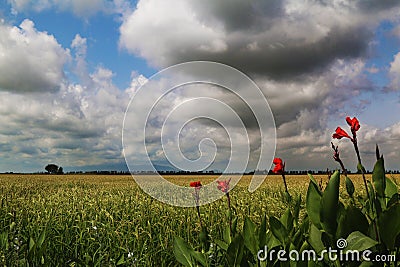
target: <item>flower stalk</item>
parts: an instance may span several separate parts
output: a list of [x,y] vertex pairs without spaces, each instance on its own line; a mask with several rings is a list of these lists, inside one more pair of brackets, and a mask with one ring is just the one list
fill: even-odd
[[195,181],[197,182],[191,182],[189,186],[194,188],[194,192],[192,193],[195,199],[196,204],[196,208],[200,224],[200,225],[202,229],[202,223],[200,211],[200,203],[199,205],[200,199],[200,190],[202,187],[202,185],[200,181]]
[[219,181],[217,181],[218,185],[217,186],[218,190],[219,190],[226,194],[228,206],[228,217],[230,229],[231,235],[232,233],[232,215],[231,202],[229,192],[229,184],[231,180],[231,178],[227,179],[229,180]]
[[283,181],[285,189],[286,194],[289,201],[291,198],[291,196],[288,190],[287,183],[286,184],[285,169],[285,162],[283,162],[281,158],[275,158],[273,161],[273,162],[275,165],[274,169],[271,171],[276,174],[281,174]]

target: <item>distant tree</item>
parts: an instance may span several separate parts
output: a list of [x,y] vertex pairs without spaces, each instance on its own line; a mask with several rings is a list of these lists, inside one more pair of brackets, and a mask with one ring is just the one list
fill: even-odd
[[57,165],[53,164],[48,164],[45,168],[46,171],[50,174],[57,174],[59,170],[59,167]]
[[64,174],[63,169],[61,166],[58,168],[57,174]]

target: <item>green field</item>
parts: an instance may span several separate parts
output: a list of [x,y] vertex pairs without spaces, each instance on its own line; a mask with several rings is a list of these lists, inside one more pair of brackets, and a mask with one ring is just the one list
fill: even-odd
[[[34,265],[42,264],[46,266],[115,266],[119,264],[127,266],[178,266],[173,253],[173,238],[178,235],[196,247],[200,227],[195,208],[177,208],[159,202],[146,195],[135,183],[131,176],[71,175],[0,175],[0,194],[1,198],[0,221],[0,265],[5,266],[26,266],[30,261]],[[231,192],[233,210],[238,219],[238,227],[243,223],[243,217],[248,216],[259,225],[264,214],[280,216],[286,208],[283,198],[283,189],[282,178],[277,175],[268,176],[260,188],[252,194],[247,191],[249,177],[244,177]],[[225,198],[201,207],[203,221],[211,236],[220,236],[227,223],[227,206]],[[303,195],[303,206],[309,180],[308,176],[287,176],[288,187],[292,196]],[[200,180],[204,184],[214,181],[215,177],[209,176],[170,176],[166,179],[178,184],[188,185],[190,181]],[[350,176],[356,186],[356,194],[364,194],[361,176]],[[345,202],[348,198],[341,180],[340,198]],[[325,184],[328,176],[316,176],[316,180]],[[400,180],[398,175],[394,180]]]

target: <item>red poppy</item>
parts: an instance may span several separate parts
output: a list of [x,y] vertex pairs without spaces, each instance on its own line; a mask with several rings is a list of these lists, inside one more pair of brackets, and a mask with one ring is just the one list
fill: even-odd
[[190,187],[193,187],[197,188],[202,186],[201,182],[200,181],[196,181],[194,182],[190,182]]
[[360,129],[360,125],[358,119],[355,117],[354,116],[352,120],[350,117],[346,117],[346,121],[351,128],[351,130],[353,134]]
[[344,131],[341,127],[337,127],[335,133],[331,136],[333,137],[331,138],[340,139],[344,137],[351,139],[352,139],[345,130]]
[[221,181],[217,181],[218,185],[217,188],[223,192],[226,193],[229,191],[229,184],[231,180],[231,178],[227,179],[229,180]]
[[272,171],[277,174],[279,173],[283,173],[284,171],[285,163],[282,161],[283,160],[279,158],[275,158],[273,161],[273,162],[275,165],[274,169]]

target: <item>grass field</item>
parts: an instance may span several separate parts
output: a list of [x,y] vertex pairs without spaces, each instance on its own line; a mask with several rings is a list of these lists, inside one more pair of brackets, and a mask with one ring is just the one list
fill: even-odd
[[[183,208],[173,207],[159,202],[146,195],[135,183],[131,176],[69,175],[0,175],[0,265],[5,266],[26,266],[29,261],[49,266],[115,266],[120,264],[127,266],[177,266],[172,250],[173,239],[176,234],[195,245],[200,228],[195,208]],[[243,216],[250,216],[255,223],[260,223],[263,214],[279,216],[285,208],[285,204],[282,200],[283,189],[282,178],[277,175],[270,175],[255,193],[248,193],[247,188],[250,178],[245,176],[231,192],[232,204],[240,226],[243,221]],[[225,198],[201,207],[202,218],[211,236],[220,236],[223,228],[227,223]],[[303,206],[309,180],[308,176],[287,176],[289,191],[294,196],[303,195]],[[167,179],[177,184],[188,185],[190,181],[200,180],[204,184],[214,181],[215,177],[209,176],[168,176]],[[356,188],[356,194],[364,194],[361,176],[351,175]],[[346,201],[347,195],[342,181],[340,198]],[[326,184],[327,175],[316,175],[316,180]],[[394,180],[399,182],[400,176],[395,176]]]

